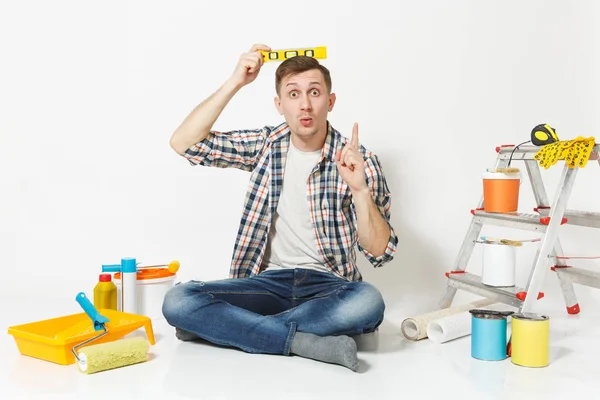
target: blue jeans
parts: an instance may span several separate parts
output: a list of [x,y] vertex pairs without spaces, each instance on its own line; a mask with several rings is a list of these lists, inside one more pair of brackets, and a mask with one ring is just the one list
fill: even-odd
[[170,325],[192,333],[214,344],[238,348],[250,353],[278,354],[289,355],[291,344],[297,331],[315,334],[320,336],[339,335],[357,335],[374,331],[383,322],[385,305],[380,292],[372,285],[364,281],[356,282],[347,281],[333,274],[300,268],[292,269],[265,271],[249,278],[229,279],[208,282],[192,281],[174,286],[165,296],[162,310],[166,320]]

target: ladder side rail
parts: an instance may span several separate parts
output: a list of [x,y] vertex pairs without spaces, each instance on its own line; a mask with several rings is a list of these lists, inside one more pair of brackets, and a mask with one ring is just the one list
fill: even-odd
[[[538,209],[549,209],[550,205],[547,194],[540,171],[540,166],[536,160],[524,160]],[[568,314],[576,314],[580,311],[576,295],[574,289],[572,281],[562,274],[558,273],[557,276]],[[558,235],[552,252],[552,256],[562,255],[563,251]],[[567,267],[566,263],[561,259],[554,258],[555,262],[553,269]]]
[[[569,276],[560,272],[567,268],[572,268],[562,259],[556,259],[552,268],[557,274],[561,290],[565,303],[568,314],[579,314],[580,309],[576,295],[574,290],[573,283]],[[557,238],[552,255],[555,256],[564,254],[559,239]]]
[[550,256],[554,251],[558,235],[558,231],[562,223],[562,219],[566,209],[574,184],[578,168],[569,168],[565,162],[559,185],[559,189],[556,194],[553,204],[550,210],[550,221],[546,233],[543,237],[532,267],[526,289],[527,294],[520,311],[525,312],[531,312],[533,305],[536,300],[544,281],[545,275],[549,268],[550,260]]
[[[567,309],[568,314],[577,314],[581,311],[573,287],[573,283],[577,283],[583,285],[600,289],[600,273],[593,271],[583,270],[579,268],[575,268],[571,266],[567,266],[565,261],[558,258],[554,269],[557,274]],[[598,145],[596,145],[596,154],[592,153],[590,160],[596,159],[600,167],[600,158],[597,153]],[[560,245],[557,241],[557,246],[555,246],[555,254],[564,254]]]

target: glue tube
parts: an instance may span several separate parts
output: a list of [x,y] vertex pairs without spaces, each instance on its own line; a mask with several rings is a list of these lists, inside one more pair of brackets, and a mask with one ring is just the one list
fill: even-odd
[[137,314],[137,275],[136,258],[121,258],[121,265],[103,265],[102,268],[103,272],[121,272],[121,311],[128,313]]

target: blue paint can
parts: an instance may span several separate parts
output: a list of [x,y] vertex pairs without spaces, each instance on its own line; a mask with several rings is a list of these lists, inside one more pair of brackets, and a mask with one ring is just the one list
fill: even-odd
[[499,361],[507,358],[507,317],[514,312],[508,311],[503,312],[498,311],[474,309],[469,311],[472,315],[471,356],[476,359],[488,361]]

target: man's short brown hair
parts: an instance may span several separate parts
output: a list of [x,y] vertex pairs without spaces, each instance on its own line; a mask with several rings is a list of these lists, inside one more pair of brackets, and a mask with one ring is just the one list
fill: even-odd
[[276,78],[275,82],[277,95],[280,95],[280,86],[283,79],[288,76],[294,75],[315,69],[319,70],[323,75],[328,92],[331,93],[332,84],[331,80],[330,71],[325,66],[321,65],[317,59],[307,56],[294,56],[283,61],[277,69],[276,72]]

